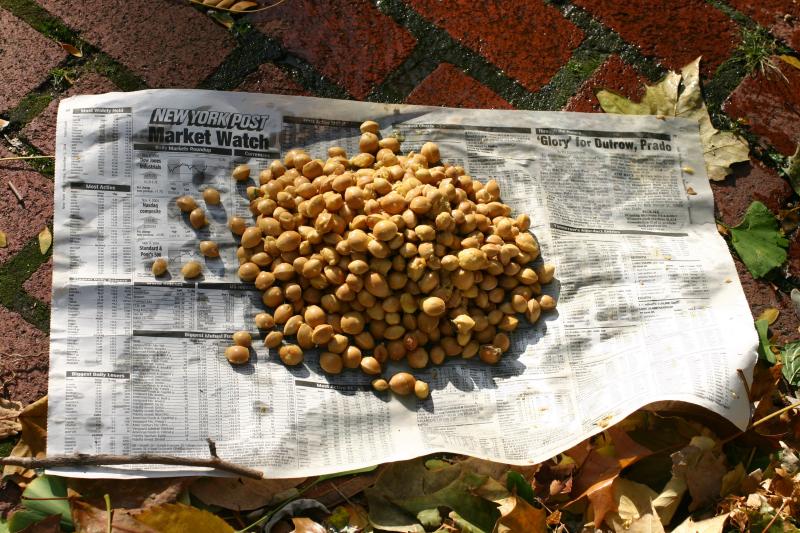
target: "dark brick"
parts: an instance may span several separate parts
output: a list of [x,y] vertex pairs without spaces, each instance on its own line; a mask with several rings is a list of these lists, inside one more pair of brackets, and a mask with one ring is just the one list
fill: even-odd
[[764,72],[753,72],[745,78],[724,103],[723,108],[733,119],[744,118],[753,132],[765,138],[778,150],[785,155],[792,155],[800,141],[800,70],[785,63],[776,56],[771,59],[779,69],[782,75],[769,69]]
[[278,39],[286,49],[314,66],[320,73],[333,79],[357,99],[364,99],[375,85],[380,83],[409,56],[416,43],[410,33],[381,12],[367,0],[292,0],[272,9],[261,12],[252,17],[254,25],[263,32]]
[[31,276],[29,279],[24,282],[23,286],[26,292],[32,296],[45,303],[50,305],[51,301],[52,271],[52,256],[47,262],[42,264]]
[[625,62],[617,55],[612,55],[584,82],[577,92],[567,103],[563,110],[575,112],[600,112],[601,108],[595,94],[599,89],[607,89],[618,93],[630,99],[637,101],[641,99],[645,93],[644,85],[649,81],[639,74],[635,68]]
[[88,73],[78,79],[73,86],[58,98],[52,101],[44,111],[23,128],[22,132],[28,140],[45,154],[55,154],[55,149],[56,122],[58,106],[62,99],[81,94],[98,94],[119,90],[110,80],[96,73]]
[[4,111],[16,106],[28,92],[34,89],[47,79],[49,72],[63,60],[66,54],[58,44],[46,38],[24,22],[0,8],[0,70],[3,74],[4,79],[0,86],[0,111]]
[[487,87],[449,63],[442,63],[415,88],[406,99],[406,104],[433,105],[464,108],[484,108],[513,109],[511,104]]
[[726,180],[717,182],[710,182],[714,196],[718,219],[730,226],[737,225],[742,219],[747,209],[752,202],[757,200],[763,203],[776,214],[784,205],[792,195],[792,188],[786,180],[780,177],[776,171],[751,158],[750,164],[736,165],[732,174]]
[[702,70],[704,74],[712,73],[731,54],[739,39],[737,27],[727,16],[702,0],[576,0],[575,4],[584,8],[627,41],[640,47],[644,54],[658,59],[667,67],[676,71],[699,56],[703,56]]
[[786,42],[796,50],[800,50],[800,4],[795,0],[727,0],[730,5],[756,21],[760,24],[769,28],[770,32]]
[[[53,212],[53,182],[33,170],[22,161],[1,161],[0,166],[0,231],[4,231],[7,235],[8,246],[0,249],[0,265],[17,252],[52,220]],[[24,206],[20,204],[7,183],[12,182],[23,197]],[[0,145],[0,157],[10,157],[14,155]]]
[[745,266],[737,257],[734,261],[744,293],[749,304],[753,318],[757,318],[765,309],[776,308],[780,313],[777,320],[770,327],[771,334],[774,335],[773,343],[779,345],[800,339],[800,334],[798,330],[798,318],[795,312],[790,296],[775,289],[772,284],[766,281],[754,279]]
[[288,74],[278,67],[270,63],[266,63],[260,66],[258,70],[247,76],[236,90],[259,93],[266,93],[287,95],[310,96],[312,95],[291,78]]
[[81,37],[104,51],[146,80],[150,87],[193,87],[210,75],[223,61],[235,45],[233,38],[221,27],[189,5],[161,0],[39,0],[40,4],[47,10],[63,19],[68,25],[81,32]]
[[569,60],[572,52],[583,40],[583,31],[565,19],[555,7],[545,4],[540,0],[507,0],[503,2],[492,2],[478,3],[461,0],[444,1],[438,0],[407,0],[423,17],[446,30],[453,38],[482,55],[531,91],[535,91],[548,82],[561,66]]
[[6,397],[27,405],[47,394],[49,359],[49,341],[47,335],[23,319],[20,315],[0,306],[0,383],[3,383],[3,388],[0,392]]

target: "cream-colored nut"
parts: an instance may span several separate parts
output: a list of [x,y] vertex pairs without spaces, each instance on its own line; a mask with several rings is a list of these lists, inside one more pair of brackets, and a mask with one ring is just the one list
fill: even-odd
[[152,262],[151,270],[154,276],[158,277],[163,275],[167,273],[168,267],[168,263],[166,259],[162,258],[157,258]]
[[459,333],[465,334],[470,332],[475,326],[475,321],[469,315],[465,314],[461,314],[456,317],[452,321]]
[[220,196],[220,192],[216,189],[211,187],[207,187],[203,192],[203,199],[207,205],[216,205],[220,204],[221,197]]
[[201,241],[199,245],[199,250],[203,256],[212,258],[219,257],[219,248],[216,242],[212,241]]
[[398,229],[397,225],[391,220],[381,220],[374,226],[372,231],[374,236],[379,240],[384,241],[388,241],[395,237],[397,233]]
[[255,280],[261,271],[259,266],[252,262],[248,262],[241,264],[238,270],[238,274],[241,280],[247,282],[251,282]]
[[184,264],[181,270],[182,276],[186,279],[191,279],[196,278],[201,275],[202,271],[202,266],[199,262],[194,260],[191,260]]
[[555,265],[551,264],[545,264],[536,269],[537,274],[539,283],[544,284],[550,283],[554,279],[555,273]]
[[257,328],[262,330],[267,329],[274,327],[275,323],[273,316],[266,312],[262,312],[257,314],[254,318],[255,324]]
[[248,363],[250,356],[249,348],[241,345],[233,345],[226,348],[225,352],[225,356],[228,361],[232,364],[238,365]]
[[381,366],[379,361],[376,358],[367,356],[369,357],[363,357],[360,363],[361,370],[365,373],[371,375],[375,375],[380,374],[381,370]]
[[186,195],[177,198],[176,203],[177,207],[183,212],[188,213],[194,210],[197,206],[195,199],[190,196]]
[[235,345],[247,347],[251,346],[252,338],[251,334],[247,331],[241,330],[243,331],[238,331],[233,334],[232,338]]
[[413,375],[405,372],[399,372],[391,377],[389,381],[389,385],[392,392],[398,395],[403,396],[409,395],[414,391],[416,379]]
[[266,335],[264,343],[268,348],[274,348],[279,346],[283,340],[283,334],[278,331],[272,331]]
[[340,355],[330,352],[322,352],[319,359],[320,365],[323,371],[329,374],[338,374],[342,372],[343,366],[343,362]]
[[198,207],[192,210],[189,215],[189,219],[191,224],[195,229],[199,229],[207,225],[208,223],[205,213],[203,209]]
[[389,389],[389,384],[384,378],[378,378],[372,381],[372,385],[373,389],[379,392],[383,392]]
[[443,299],[433,296],[426,298],[422,301],[422,309],[424,313],[430,316],[435,317],[441,316],[446,311],[446,305]]
[[360,130],[362,134],[367,133],[378,134],[380,126],[376,121],[368,120],[363,122],[360,126]]
[[241,246],[248,248],[253,248],[257,246],[261,243],[262,237],[262,233],[261,229],[257,226],[246,227],[241,236]]
[[244,181],[248,179],[250,175],[250,170],[249,166],[245,164],[242,164],[235,167],[232,172],[232,177],[237,181]]
[[459,251],[458,256],[459,265],[462,269],[470,271],[475,271],[484,269],[488,267],[488,259],[485,252],[483,250],[474,248],[470,248]]
[[279,350],[279,356],[283,363],[289,366],[293,366],[301,363],[304,357],[301,349],[299,346],[292,344],[282,346]]
[[556,305],[556,301],[551,296],[547,295],[543,295],[539,297],[538,302],[542,310],[547,311],[555,309]]
[[240,217],[233,217],[229,219],[228,225],[233,234],[239,235],[243,235],[247,227],[244,219]]
[[429,164],[437,163],[440,159],[440,154],[438,145],[432,142],[427,142],[423,144],[420,152],[427,160]]
[[414,393],[417,398],[421,400],[428,398],[430,392],[428,383],[421,380],[417,380],[414,385]]

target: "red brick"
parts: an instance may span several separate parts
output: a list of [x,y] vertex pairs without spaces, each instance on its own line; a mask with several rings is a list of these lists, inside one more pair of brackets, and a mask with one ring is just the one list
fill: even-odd
[[278,39],[286,49],[314,66],[320,73],[333,79],[346,89],[355,98],[364,99],[374,86],[382,82],[388,74],[400,65],[412,51],[416,42],[409,32],[378,11],[376,7],[366,0],[293,0],[252,16],[254,25],[263,32]]
[[800,70],[785,63],[777,57],[772,57],[773,61],[782,72],[782,76],[768,69],[764,72],[757,71],[747,76],[733,92],[722,107],[733,119],[745,118],[753,132],[765,138],[778,150],[785,155],[793,154],[797,145],[800,144]]
[[234,40],[226,30],[186,3],[161,0],[39,0],[40,4],[47,10],[63,19],[67,24],[81,32],[81,37],[106,52],[141,77],[152,87],[193,87],[206,78],[220,65],[235,45]]
[[3,390],[4,396],[27,405],[47,394],[49,359],[49,341],[47,335],[26,321],[18,314],[0,306],[0,383],[4,383]]
[[449,63],[442,63],[413,90],[406,99],[406,103],[424,105],[436,105],[448,107],[471,108],[484,108],[513,109],[512,105],[494,92]]
[[0,8],[0,70],[3,74],[4,80],[0,85],[0,112],[16,106],[27,93],[37,87],[48,78],[50,70],[56,67],[66,56],[64,50],[56,43],[48,39],[24,22]]
[[717,182],[710,182],[714,197],[718,218],[727,225],[736,225],[740,223],[747,209],[752,202],[757,200],[763,203],[771,210],[776,213],[781,209],[792,195],[792,189],[788,182],[778,175],[776,171],[764,165],[755,159],[751,159],[750,163],[746,165],[736,165],[732,174],[726,180]]
[[770,327],[771,334],[775,336],[773,340],[775,344],[780,345],[800,339],[800,332],[798,332],[798,318],[795,312],[790,296],[775,289],[773,285],[767,281],[754,279],[745,266],[737,257],[733,259],[747,300],[749,304],[753,318],[757,318],[765,309],[776,308],[780,312],[777,320]]
[[457,0],[443,2],[439,0],[407,0],[424,17],[436,25],[444,28],[453,38],[482,55],[531,91],[535,91],[548,82],[561,66],[569,60],[573,49],[579,45],[583,38],[583,31],[565,19],[555,7],[545,4],[540,0],[513,0],[479,3]]
[[712,73],[731,53],[739,40],[737,27],[727,16],[702,0],[576,0],[575,4],[584,8],[627,41],[638,46],[645,55],[655,57],[671,70],[677,70],[699,56],[703,56],[702,70],[704,74]]
[[577,92],[567,103],[564,110],[575,112],[598,112],[602,111],[598,101],[595,95],[597,90],[604,89],[616,92],[632,100],[639,101],[645,93],[644,85],[649,81],[639,74],[635,68],[625,62],[617,55],[612,55],[584,82]]
[[49,305],[51,301],[52,271],[52,256],[48,261],[44,263],[32,274],[30,278],[23,283],[23,287],[28,294]]
[[266,63],[260,66],[258,70],[247,76],[236,90],[259,93],[266,93],[288,95],[311,96],[311,94],[291,78],[288,74],[278,67],[270,63]]
[[[0,231],[6,232],[8,244],[6,248],[0,248],[0,265],[17,252],[52,220],[53,210],[53,182],[33,170],[22,161],[1,161],[0,166]],[[24,206],[20,204],[8,185],[11,181],[23,197]],[[14,156],[0,145],[0,157]]]
[[773,34],[786,42],[796,50],[800,50],[800,4],[795,0],[727,0],[730,5],[769,29]]
[[81,94],[98,94],[119,90],[110,80],[96,73],[88,73],[78,79],[73,86],[58,98],[52,101],[45,110],[41,113],[24,128],[22,132],[28,140],[45,154],[54,154],[55,150],[56,121],[58,106],[62,99]]

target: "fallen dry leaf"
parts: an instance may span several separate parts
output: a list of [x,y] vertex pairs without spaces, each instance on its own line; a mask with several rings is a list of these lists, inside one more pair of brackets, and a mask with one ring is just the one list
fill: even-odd
[[113,479],[93,479],[67,478],[68,487],[80,495],[82,499],[91,505],[100,508],[105,508],[104,495],[108,494],[114,508],[123,509],[141,509],[176,501],[179,496],[195,479],[190,477],[164,478],[130,479],[123,482]]
[[229,509],[240,511],[252,510],[284,500],[288,496],[289,492],[308,478],[272,479],[265,479],[257,480],[245,478],[237,478],[203,477],[194,482],[190,488],[191,493],[204,503],[208,505],[215,505]]
[[718,450],[714,439],[704,436],[697,436],[692,438],[689,445],[671,455],[673,464],[673,476],[684,479],[692,499],[688,510],[693,511],[714,501],[719,497],[723,478],[727,472],[725,464],[725,456]]
[[779,58],[786,63],[798,69],[800,69],[800,59],[797,58],[793,56],[785,55],[780,55]]
[[690,517],[671,532],[673,533],[723,533],[725,523],[727,520],[729,514],[722,514],[711,518],[697,522],[696,522]]
[[19,415],[22,409],[22,405],[20,403],[0,398],[0,440],[15,436],[21,431],[22,426],[19,420]]
[[55,514],[47,517],[40,521],[30,525],[18,531],[17,533],[61,533],[62,530],[60,526],[61,518],[61,514]]
[[304,497],[318,501],[327,507],[331,508],[366,489],[373,486],[381,473],[388,467],[389,463],[379,466],[376,470],[350,477],[343,477],[327,480],[316,485],[304,492]]
[[4,119],[0,119],[0,130],[1,130],[7,127],[10,123],[10,122]]
[[46,227],[38,233],[38,238],[39,246],[41,254],[45,254],[50,248],[52,244],[52,235],[48,227]]
[[0,232],[0,248],[4,248],[7,247],[7,236],[5,232],[1,231]]
[[234,533],[234,529],[221,518],[207,511],[187,505],[176,503],[172,503],[151,507],[139,513],[130,513],[134,518],[161,533],[182,533],[186,532],[221,533]]
[[258,2],[248,1],[239,1],[229,8],[233,12],[242,12],[259,6]]
[[70,44],[66,43],[59,43],[62,48],[63,49],[68,53],[76,57],[83,57],[83,54],[81,50]]
[[767,308],[762,312],[756,320],[766,320],[770,326],[776,321],[780,313],[780,311],[776,308]]
[[[105,508],[101,509],[93,506],[86,502],[76,498],[69,498],[70,506],[72,513],[72,518],[77,531],[84,533],[107,533],[108,529],[107,524],[108,517]],[[112,509],[112,531],[123,533],[159,533],[159,531],[137,520],[121,509]],[[118,484],[125,484],[117,479]]]
[[[708,178],[715,181],[723,180],[730,172],[730,164],[749,160],[749,146],[745,140],[730,132],[716,130],[711,122],[710,116],[703,100],[700,84],[699,66],[700,58],[683,67],[680,74],[671,71],[659,82],[653,86],[646,86],[645,95],[640,103],[636,103],[614,92],[603,90],[597,92],[597,97],[604,111],[609,113],[641,115],[646,114],[687,118],[698,122]],[[679,95],[679,88],[682,82],[684,89]]]
[[326,533],[326,529],[321,525],[315,522],[309,518],[301,517],[291,519],[295,528],[294,531],[296,533]]
[[613,495],[617,511],[608,514],[605,518],[605,522],[617,533],[663,533],[664,529],[659,516],[652,502],[657,498],[657,494],[651,489],[645,485],[618,477],[614,483]]
[[[47,421],[47,395],[25,407],[19,414],[19,421],[21,425],[21,437],[9,455],[16,457],[44,457],[46,453]],[[5,465],[3,471],[3,477],[12,476],[19,482],[24,483],[33,479],[36,475],[35,470],[27,470],[22,467]]]
[[546,521],[547,519],[546,513],[543,509],[535,508],[523,499],[513,495],[497,501],[501,515],[496,524],[493,533],[515,533],[519,532],[534,533],[543,533],[547,531]]

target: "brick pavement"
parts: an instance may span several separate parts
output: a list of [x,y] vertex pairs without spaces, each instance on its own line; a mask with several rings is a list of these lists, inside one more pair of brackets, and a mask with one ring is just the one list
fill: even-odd
[[[800,71],[776,58],[771,61],[781,71],[749,72],[739,48],[744,31],[763,31],[770,53],[796,55],[800,44],[800,14],[795,0],[508,0],[480,5],[462,0],[286,0],[280,7],[257,15],[239,16],[232,32],[215,23],[205,12],[181,0],[0,0],[0,63],[5,81],[0,85],[0,118],[13,119],[0,140],[0,157],[15,152],[52,154],[54,113],[60,98],[78,93],[169,86],[272,92],[470,107],[599,111],[593,91],[607,87],[631,96],[641,96],[641,85],[703,53],[708,103],[719,126],[739,125],[755,147],[752,161],[724,183],[714,185],[718,216],[727,224],[736,223],[751,200],[760,199],[775,211],[794,205],[796,198],[785,179],[775,170],[800,140]],[[0,352],[41,354],[17,370],[40,381],[46,377],[46,337],[49,330],[49,254],[39,254],[35,234],[52,220],[52,164],[0,163],[0,229],[8,234],[9,246],[0,250]],[[768,306],[778,306],[782,317],[773,329],[781,342],[800,338],[787,296],[768,281],[754,280],[741,268],[740,274],[755,315]],[[800,236],[791,234],[790,273],[800,275]],[[29,402],[41,390],[8,387],[0,392]],[[64,41],[83,49],[83,58],[71,57],[58,46]],[[6,185],[10,180],[24,193],[26,205],[20,206]],[[800,277],[779,284],[784,291],[800,283]],[[0,379],[7,369],[0,360]]]

